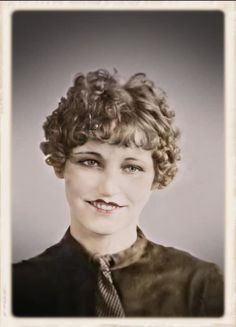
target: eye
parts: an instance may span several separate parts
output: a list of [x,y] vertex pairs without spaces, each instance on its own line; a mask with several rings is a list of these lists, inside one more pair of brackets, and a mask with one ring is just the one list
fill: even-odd
[[133,174],[144,171],[142,167],[135,165],[128,165],[124,167],[123,170],[128,173]]
[[84,159],[86,160],[82,160],[78,161],[79,164],[83,166],[92,167],[98,167],[99,165],[98,161],[91,159]]

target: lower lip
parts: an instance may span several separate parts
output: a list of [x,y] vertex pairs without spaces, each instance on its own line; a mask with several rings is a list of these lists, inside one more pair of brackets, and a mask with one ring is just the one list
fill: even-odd
[[90,202],[86,201],[87,203],[95,209],[96,209],[96,211],[103,214],[108,216],[113,214],[118,211],[118,210],[124,208],[122,207],[117,207],[111,210],[107,210],[99,208],[95,206]]

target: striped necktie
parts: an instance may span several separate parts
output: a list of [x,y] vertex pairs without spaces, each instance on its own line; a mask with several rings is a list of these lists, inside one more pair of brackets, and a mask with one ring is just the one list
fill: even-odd
[[109,260],[109,256],[98,257],[99,265],[100,263],[100,268],[98,272],[98,278],[96,298],[96,316],[101,317],[125,317],[124,309],[123,308],[116,289],[113,283],[110,268]]

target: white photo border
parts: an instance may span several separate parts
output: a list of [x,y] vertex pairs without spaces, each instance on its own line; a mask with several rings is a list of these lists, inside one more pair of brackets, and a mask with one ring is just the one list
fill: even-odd
[[[235,238],[236,226],[236,162],[235,158],[236,144],[235,126],[236,126],[235,76],[236,14],[236,1],[90,1],[1,1],[0,6],[0,24],[1,28],[0,59],[1,72],[0,83],[1,98],[0,107],[0,136],[1,140],[0,155],[1,171],[0,169],[1,186],[0,199],[1,203],[0,226],[0,300],[0,326],[15,327],[20,326],[28,327],[41,326],[54,327],[58,326],[69,327],[91,326],[100,327],[131,326],[155,327],[176,326],[211,326],[232,327],[236,325],[236,254],[235,250],[236,244]],[[71,10],[135,10],[141,10],[219,10],[224,13],[225,23],[224,29],[225,37],[225,44],[224,48],[225,58],[225,142],[225,227],[225,266],[226,270],[225,279],[225,313],[223,317],[219,318],[128,318],[123,319],[99,318],[16,318],[11,313],[11,271],[10,267],[11,259],[11,205],[10,201],[11,187],[11,80],[11,37],[12,13],[17,10],[60,10],[64,11]]]

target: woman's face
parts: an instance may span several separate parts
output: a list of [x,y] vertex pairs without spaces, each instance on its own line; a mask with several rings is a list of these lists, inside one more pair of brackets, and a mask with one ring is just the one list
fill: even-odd
[[67,160],[64,172],[65,185],[67,198],[70,208],[72,221],[80,228],[87,230],[85,231],[105,235],[112,234],[126,228],[130,228],[132,225],[136,227],[140,213],[150,196],[152,184],[154,177],[154,170],[152,156],[152,152],[135,147],[121,147],[91,140],[81,146],[78,146],[73,149],[70,160]]

